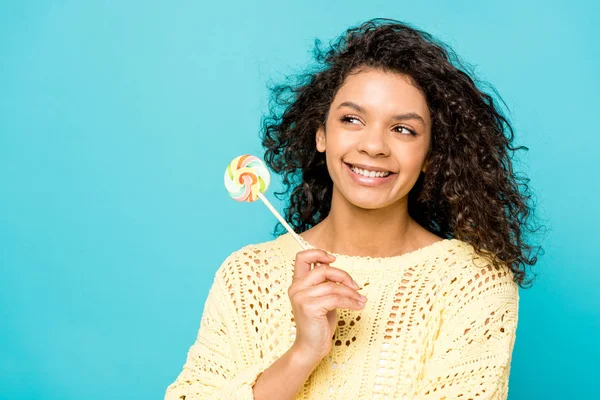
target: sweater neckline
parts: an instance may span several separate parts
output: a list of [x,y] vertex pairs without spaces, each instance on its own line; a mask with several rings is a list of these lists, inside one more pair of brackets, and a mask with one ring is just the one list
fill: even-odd
[[[435,251],[449,248],[454,244],[458,244],[459,240],[454,238],[449,239],[444,239],[411,251],[399,255],[382,257],[362,256],[355,256],[330,252],[337,260],[333,263],[337,265],[339,260],[350,261],[359,261],[362,266],[366,263],[372,264],[383,265],[395,264],[400,261],[411,259],[435,252]],[[288,250],[297,252],[302,250],[302,249],[290,233],[286,233],[279,237],[285,243]],[[296,235],[299,239],[307,248],[312,249],[317,248],[299,235]]]

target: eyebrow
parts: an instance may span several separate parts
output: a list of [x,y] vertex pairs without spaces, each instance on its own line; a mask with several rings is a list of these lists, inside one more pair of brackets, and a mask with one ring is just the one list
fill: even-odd
[[[392,116],[392,120],[407,120],[411,119],[418,120],[424,125],[426,125],[425,121],[419,114],[412,112],[407,113],[399,114]],[[345,101],[338,106],[338,109],[345,106],[353,109],[358,112],[365,113],[365,111],[357,104],[349,101]]]

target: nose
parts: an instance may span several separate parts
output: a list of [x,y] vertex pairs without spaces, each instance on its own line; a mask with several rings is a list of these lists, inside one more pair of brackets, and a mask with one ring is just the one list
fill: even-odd
[[377,127],[372,127],[369,129],[364,129],[357,144],[358,151],[369,156],[374,157],[387,156],[390,152],[389,146],[387,142],[385,130]]

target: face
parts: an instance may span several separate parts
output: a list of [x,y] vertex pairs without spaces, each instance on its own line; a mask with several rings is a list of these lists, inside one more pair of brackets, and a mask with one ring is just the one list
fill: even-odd
[[407,196],[419,177],[420,172],[425,170],[431,135],[431,118],[425,97],[411,82],[409,76],[373,69],[363,69],[359,73],[349,75],[338,91],[330,107],[325,130],[321,128],[316,133],[317,150],[325,153],[328,170],[333,182],[333,196],[364,209],[379,209],[407,202]]

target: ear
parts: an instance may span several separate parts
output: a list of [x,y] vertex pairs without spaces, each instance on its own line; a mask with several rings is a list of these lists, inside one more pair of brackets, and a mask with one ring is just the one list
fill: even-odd
[[321,153],[325,152],[326,148],[326,142],[324,129],[321,125],[317,130],[316,137],[316,145],[317,151],[321,152]]
[[422,168],[422,172],[425,173],[427,168],[429,167],[430,160],[431,159],[427,158]]

